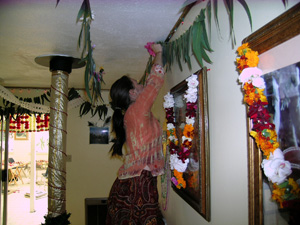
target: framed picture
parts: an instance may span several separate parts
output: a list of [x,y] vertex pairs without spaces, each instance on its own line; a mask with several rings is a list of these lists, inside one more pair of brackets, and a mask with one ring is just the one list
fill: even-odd
[[[291,86],[286,94],[291,95],[291,91],[297,89],[292,87],[299,83],[299,71],[297,75],[293,74],[292,70],[297,70],[297,63],[289,67],[280,69],[271,73],[265,74],[264,78],[267,86],[266,90],[269,104],[268,107],[269,112],[273,115],[274,120],[272,122],[276,124],[279,133],[278,140],[282,146],[279,147],[283,150],[288,149],[293,150],[290,143],[293,140],[297,139],[297,130],[300,125],[298,121],[299,117],[292,122],[285,112],[291,110],[295,112],[296,106],[293,99],[285,98],[281,99],[283,87],[280,88],[280,82]],[[249,199],[248,203],[249,213],[249,225],[276,224],[280,224],[278,215],[276,215],[275,221],[269,222],[268,217],[275,212],[270,199],[271,192],[260,165],[262,161],[262,154],[257,148],[255,142],[249,135],[248,140],[248,182],[249,186],[248,195]],[[300,34],[300,2],[293,7],[243,40],[243,43],[249,43],[250,49],[257,51],[261,54],[295,37]],[[248,130],[250,133],[251,125],[250,120],[248,120]],[[280,129],[284,129],[287,133],[280,133]],[[292,130],[286,131],[287,127],[292,128]],[[293,138],[290,137],[291,131],[293,134]],[[276,212],[279,212],[278,207],[276,207]],[[294,98],[298,98],[300,96],[294,96]],[[297,126],[296,130],[292,127]]]
[[[173,183],[172,186],[175,192],[180,196],[201,215],[208,221],[210,221],[210,200],[209,157],[209,142],[208,109],[207,76],[207,72],[206,67],[195,73],[198,77],[198,97],[196,117],[194,128],[194,136],[192,144],[191,153],[189,156],[189,162],[186,170],[183,174],[183,177],[186,182],[186,188],[178,189]],[[169,91],[174,97],[175,104],[174,105],[175,123],[176,133],[177,137],[182,137],[183,126],[181,125],[185,123],[186,104],[183,104],[183,96],[188,87],[187,86],[187,82],[184,80]],[[182,139],[179,138],[179,146]]]
[[14,134],[14,140],[28,140],[28,133],[24,132],[18,132],[20,133],[17,132],[15,133]]
[[109,142],[109,127],[90,127],[90,144],[108,144]]

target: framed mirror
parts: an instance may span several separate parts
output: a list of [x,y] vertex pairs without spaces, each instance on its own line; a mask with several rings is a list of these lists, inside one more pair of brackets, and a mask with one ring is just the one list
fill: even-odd
[[[242,43],[248,43],[250,48],[255,51],[258,51],[259,55],[295,37],[300,34],[300,2],[293,7],[249,36],[244,39]],[[249,224],[251,225],[264,224],[264,201],[269,201],[271,200],[264,195],[264,176],[260,166],[262,161],[262,154],[257,148],[254,140],[249,135],[248,140],[248,183],[249,187],[248,194],[249,199],[248,203],[249,213]],[[251,121],[248,119],[248,131],[250,131]]]
[[[183,177],[186,182],[186,187],[178,189],[173,183],[172,186],[175,192],[180,196],[201,215],[208,221],[210,221],[210,195],[209,150],[209,136],[208,103],[207,80],[207,69],[203,68],[195,73],[198,77],[198,97],[196,114],[194,128],[194,137],[192,143],[191,152],[189,156],[189,162],[186,171],[183,173]],[[186,112],[186,104],[183,104],[185,92],[188,88],[186,79],[170,90],[170,92],[173,96],[175,102],[174,109],[176,136],[180,137],[182,136]],[[178,145],[181,146],[181,138],[178,138],[179,142]]]

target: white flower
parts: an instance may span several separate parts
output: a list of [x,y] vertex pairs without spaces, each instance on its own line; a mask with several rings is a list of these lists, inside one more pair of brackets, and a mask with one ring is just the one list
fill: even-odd
[[248,68],[244,68],[239,77],[239,81],[243,83],[243,84],[247,82],[252,82],[252,83],[255,87],[263,89],[265,88],[265,84],[264,79],[260,76],[262,76],[262,70],[256,67],[252,67]]
[[163,103],[164,108],[173,108],[174,106],[174,102],[175,104],[174,100],[173,95],[172,95],[168,92],[164,97],[165,103],[164,101],[164,105]]
[[188,83],[188,87],[195,88],[197,87],[199,83],[197,79],[197,75],[192,74],[191,76],[186,79],[187,83]]
[[266,85],[265,87],[265,82],[263,78],[259,77],[254,77],[253,76],[252,81],[253,86],[254,86],[261,89],[265,89]]
[[171,154],[170,159],[170,168],[171,170],[175,169],[179,172],[185,172],[188,164],[189,163],[189,159],[186,159],[184,164],[182,161],[183,160],[178,159],[178,158],[177,154]]
[[189,93],[183,96],[186,98],[186,102],[195,103],[197,100],[197,92],[195,93]]
[[261,165],[264,170],[265,175],[266,175],[271,182],[274,183],[280,184],[285,181],[287,176],[288,176],[292,173],[290,161],[285,161],[284,158],[282,151],[278,148],[272,153],[274,154],[270,153],[270,156],[268,160],[266,159],[263,160],[262,165]]
[[197,88],[189,88],[186,90],[186,94],[190,94],[197,93]]
[[183,134],[182,138],[182,142],[185,142],[183,141],[188,140],[190,143],[192,140],[192,139],[184,136]]
[[186,124],[189,124],[194,125],[195,121],[195,118],[191,117],[193,118],[187,117],[186,118]]
[[174,137],[176,136],[172,136],[172,135],[168,137],[169,140],[173,142],[177,140],[178,139]]
[[171,123],[167,123],[167,130],[171,130],[175,128],[175,126]]

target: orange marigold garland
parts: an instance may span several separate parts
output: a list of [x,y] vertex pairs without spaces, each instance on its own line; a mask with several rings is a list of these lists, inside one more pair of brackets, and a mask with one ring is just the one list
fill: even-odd
[[263,152],[264,158],[261,166],[263,167],[264,173],[271,183],[272,193],[272,199],[278,203],[280,208],[286,208],[291,207],[291,203],[295,200],[299,201],[300,195],[300,189],[298,184],[291,178],[287,179],[292,172],[290,162],[285,160],[282,152],[277,141],[277,134],[275,130],[275,126],[271,121],[271,117],[266,107],[268,104],[266,96],[264,95],[265,83],[262,77],[262,71],[257,66],[259,61],[258,52],[251,50],[247,43],[239,47],[237,50],[239,56],[236,60],[238,69],[240,73],[239,80],[242,84],[244,92],[244,101],[249,107],[248,115],[252,122],[252,130],[250,134],[254,139],[259,149]]

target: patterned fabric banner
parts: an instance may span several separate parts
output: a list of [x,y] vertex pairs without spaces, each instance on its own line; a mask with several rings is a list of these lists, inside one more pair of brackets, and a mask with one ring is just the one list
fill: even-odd
[[[50,118],[49,114],[40,114],[38,115],[30,115],[32,116],[27,115],[23,115],[16,117],[15,118],[11,116],[10,119],[10,128],[9,132],[12,133],[16,133],[33,132],[48,131],[49,129],[49,124]],[[1,125],[1,120],[0,123]]]

